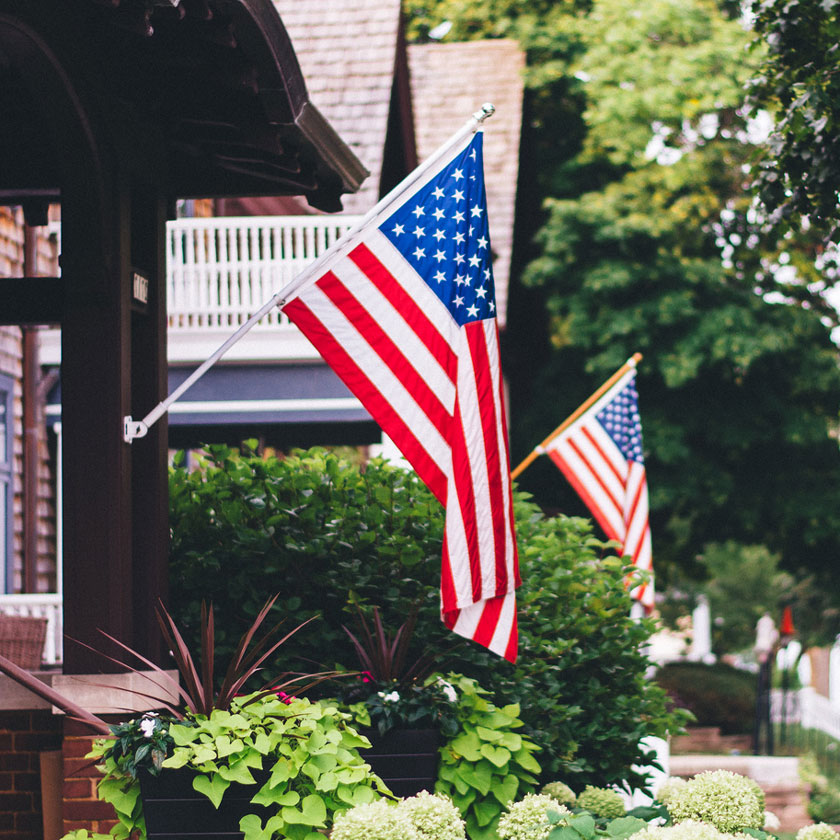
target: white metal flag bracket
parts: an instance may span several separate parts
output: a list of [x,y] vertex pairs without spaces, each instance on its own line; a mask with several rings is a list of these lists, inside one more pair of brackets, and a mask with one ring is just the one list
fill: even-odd
[[288,284],[270,299],[227,339],[222,345],[173,391],[141,420],[136,420],[130,415],[124,417],[123,428],[123,439],[127,444],[145,436],[151,427],[169,408],[186,391],[260,320],[275,307],[281,307],[306,283],[320,273],[321,266],[337,252],[354,242],[360,231],[364,230],[376,216],[392,204],[445,155],[468,135],[477,131],[483,122],[495,112],[495,106],[486,102],[466,123],[419,166],[383,198],[352,228],[341,237],[315,261],[305,268]]

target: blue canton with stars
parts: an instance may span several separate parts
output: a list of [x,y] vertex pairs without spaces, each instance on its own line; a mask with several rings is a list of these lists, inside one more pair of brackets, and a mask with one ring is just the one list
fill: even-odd
[[477,132],[468,146],[432,179],[397,210],[379,228],[442,301],[459,326],[478,320],[494,318],[496,313],[483,173],[482,132]]
[[623,389],[595,416],[619,449],[626,460],[640,464],[644,463],[642,451],[642,434],[640,418],[638,410],[638,395],[632,378]]

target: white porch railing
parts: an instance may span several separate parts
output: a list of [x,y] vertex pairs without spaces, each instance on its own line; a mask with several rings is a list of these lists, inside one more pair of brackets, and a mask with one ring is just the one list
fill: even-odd
[[[356,216],[265,216],[261,217],[180,218],[167,224],[167,278],[168,336],[171,362],[207,357],[210,344],[219,345],[267,301],[317,258],[360,218]],[[288,346],[289,337],[300,334],[283,314],[276,310],[267,314],[245,337],[241,348],[234,347],[226,358],[297,358],[300,354],[313,355],[307,344]],[[273,341],[264,350],[256,349],[260,336],[269,333]],[[281,334],[287,344],[286,351],[277,340]]]
[[47,618],[47,628],[42,661],[46,665],[52,666],[59,664],[63,661],[63,651],[62,598],[60,594],[48,593],[50,594],[0,594],[0,613],[10,615]]

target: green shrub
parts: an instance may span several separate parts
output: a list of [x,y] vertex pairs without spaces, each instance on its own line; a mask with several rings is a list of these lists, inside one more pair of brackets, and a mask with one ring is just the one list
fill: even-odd
[[515,508],[523,584],[519,591],[519,660],[516,667],[448,632],[439,618],[439,586],[443,509],[414,473],[374,460],[362,468],[317,448],[280,459],[238,454],[225,446],[211,446],[200,469],[188,471],[180,459],[170,473],[171,555],[171,609],[184,631],[198,627],[201,599],[214,602],[219,616],[241,616],[240,622],[217,627],[217,647],[232,646],[264,601],[266,592],[283,591],[274,611],[293,625],[319,613],[318,631],[295,643],[301,659],[272,662],[275,671],[356,665],[355,651],[341,625],[353,617],[352,604],[379,608],[385,626],[398,628],[416,605],[419,611],[415,636],[441,652],[438,668],[470,676],[491,691],[497,706],[520,704],[525,734],[541,746],[542,782],[562,777],[579,790],[586,784],[639,783],[642,779],[630,768],[650,763],[638,744],[643,737],[679,730],[681,718],[667,711],[665,693],[644,677],[649,663],[642,650],[653,629],[653,622],[630,620],[630,601],[624,587],[625,567],[608,545],[594,538],[589,519],[546,516],[523,494],[516,494]]
[[666,664],[657,671],[655,680],[666,692],[675,705],[689,710],[694,714],[697,726],[718,726],[723,734],[751,734],[755,722],[756,676],[723,663],[709,664],[687,662]]

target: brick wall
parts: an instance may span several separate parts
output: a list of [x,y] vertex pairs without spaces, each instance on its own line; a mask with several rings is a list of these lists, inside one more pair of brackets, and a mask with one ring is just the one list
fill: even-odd
[[[63,749],[63,792],[62,817],[64,833],[82,828],[99,833],[108,833],[117,822],[112,806],[96,798],[96,784],[102,777],[93,765],[91,760],[84,757],[90,750],[95,736],[82,734],[80,726],[68,720]],[[4,839],[0,833],[0,840]]]
[[41,752],[61,749],[62,741],[63,719],[47,710],[32,711],[0,711],[0,840],[39,840],[43,837],[42,820],[40,757]]

